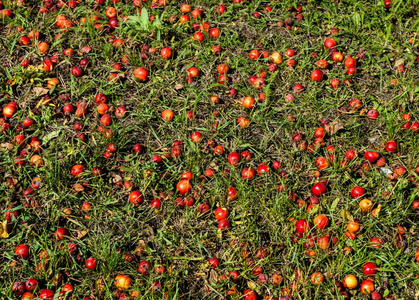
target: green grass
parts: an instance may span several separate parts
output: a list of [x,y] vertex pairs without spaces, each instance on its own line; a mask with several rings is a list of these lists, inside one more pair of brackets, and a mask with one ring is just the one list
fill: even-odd
[[[0,188],[0,221],[4,221],[7,209],[19,210],[19,216],[10,220],[10,238],[0,239],[0,299],[21,299],[12,292],[13,282],[36,278],[42,287],[59,292],[62,287],[55,279],[61,276],[62,284],[71,283],[75,291],[65,299],[113,299],[118,292],[113,281],[118,274],[128,274],[132,281],[125,295],[138,290],[145,299],[244,299],[243,290],[250,288],[258,293],[260,299],[270,296],[280,299],[289,288],[293,299],[344,299],[335,284],[349,274],[355,275],[360,283],[368,278],[361,271],[365,262],[375,262],[380,270],[374,277],[375,292],[393,299],[415,299],[417,291],[419,268],[414,255],[419,246],[417,236],[417,212],[411,206],[418,198],[417,185],[408,180],[418,164],[419,138],[415,132],[401,130],[403,113],[410,113],[414,122],[418,117],[418,39],[416,33],[419,29],[417,1],[394,0],[390,9],[383,9],[383,1],[245,1],[239,4],[225,2],[226,12],[220,16],[215,13],[219,0],[189,1],[193,9],[203,8],[203,20],[222,31],[216,41],[206,34],[202,45],[192,39],[194,31],[189,24],[169,23],[171,15],[181,16],[180,2],[170,1],[166,7],[151,8],[149,0],[143,6],[149,16],[157,16],[162,24],[152,23],[144,16],[129,26],[123,22],[122,16],[139,16],[131,0],[93,8],[95,0],[82,1],[73,9],[62,7],[43,15],[38,13],[40,1],[27,0],[25,7],[17,7],[13,1],[5,0],[4,6],[13,10],[15,17],[0,19],[0,89],[1,107],[14,100],[20,108],[8,121],[10,129],[0,134],[0,171],[3,178]],[[291,139],[294,132],[302,133],[308,146],[314,143],[314,132],[323,117],[339,123],[343,129],[325,138],[325,146],[335,145],[335,164],[320,172],[320,178],[327,180],[328,191],[311,211],[307,210],[311,186],[317,182],[315,158],[329,154],[324,146],[311,154]],[[337,243],[324,250],[314,244],[315,258],[307,256],[307,236],[297,239],[294,222],[302,218],[311,222],[319,214],[327,215],[330,222],[326,229],[311,229],[310,234],[314,239],[326,235],[337,238]],[[96,14],[106,24],[105,9],[112,5],[121,12],[120,25],[115,31],[97,31],[92,22],[76,25],[63,32],[55,25],[57,15],[62,14],[73,22]],[[41,66],[44,58],[35,45],[21,46],[18,39],[33,30],[42,32],[41,41],[50,41],[52,46],[47,56],[59,55],[60,61],[51,72],[20,66],[20,59],[29,58],[34,67]],[[296,51],[296,68],[287,68],[286,57],[275,73],[268,73],[269,58],[250,61],[248,54],[253,49],[284,53],[289,47]],[[374,163],[368,171],[362,168],[365,150],[377,149],[386,160],[385,168],[406,167],[406,174],[390,181]],[[339,52],[357,58],[357,75],[347,75],[344,64],[334,62],[322,43],[327,36],[337,40]],[[182,173],[191,170],[194,202],[193,207],[179,208],[175,203],[178,193],[175,187]],[[99,92],[106,94],[112,120],[110,139],[98,132],[100,121],[94,97]],[[360,210],[359,200],[350,198],[350,189],[357,185],[364,187],[375,208],[382,206],[376,218]],[[82,101],[88,103],[88,112],[84,118],[61,113],[64,102],[57,97],[68,92],[73,106]],[[32,136],[42,141],[41,155],[45,163],[38,169],[30,165],[29,159],[34,153],[29,144]],[[229,208],[231,228],[221,232],[212,212],[220,206]],[[240,172],[249,166],[255,171],[262,161],[270,166],[272,172],[245,182]],[[183,154],[177,158],[164,158],[161,164],[154,164],[151,157],[171,152],[174,140],[184,141]],[[44,104],[33,92],[34,87],[46,87],[47,80],[56,77],[61,83],[46,95],[51,100]],[[143,192],[145,202],[134,207],[128,200],[130,191],[118,183],[132,181],[132,189]],[[310,75],[321,58],[330,62],[322,82],[311,82]],[[14,141],[19,124],[29,115],[35,123],[22,131],[27,140],[20,148]],[[267,72],[265,88],[257,91],[248,81],[248,77],[259,73],[261,68]],[[351,217],[362,224],[355,240],[345,239],[346,225]],[[228,153],[250,151],[253,157],[234,166],[227,163]],[[82,78],[71,77],[71,69],[83,58],[89,58],[89,64]],[[267,96],[249,111],[238,103],[245,96],[257,98],[260,92]],[[217,65],[229,64],[229,84],[218,84]],[[136,67],[146,67],[150,72],[149,80],[142,84],[133,78]],[[359,154],[344,171],[340,166],[348,149],[357,149]],[[29,260],[18,259],[13,251],[21,243],[30,247]],[[121,78],[112,84],[107,80],[115,63],[122,64]],[[42,179],[42,187],[27,197],[23,194],[36,176]],[[42,261],[39,254],[45,248],[50,256],[44,272],[35,269]],[[218,276],[238,270],[241,279],[217,282]],[[399,153],[392,154],[383,150],[388,139],[399,143]],[[71,233],[62,242],[54,239],[54,231],[63,226]],[[148,260],[153,268],[144,276],[137,272],[138,262]],[[254,266],[261,267],[270,280],[264,284],[253,274]],[[202,73],[188,84],[186,70],[195,65]],[[71,167],[81,163],[86,170],[79,179],[71,176]],[[210,139],[225,148],[224,154],[217,156],[207,143]],[[231,185],[238,189],[238,199],[229,202],[225,192]],[[370,299],[358,288],[346,291],[354,299]],[[89,256],[97,259],[97,269],[88,271],[83,264]],[[325,282],[315,286],[309,279],[314,272],[321,272]],[[175,55],[169,60],[162,59],[159,54],[163,47],[170,47]],[[102,156],[111,142],[119,148],[109,160]],[[171,122],[163,122],[161,112],[166,109],[174,110],[175,116]],[[73,124],[81,121],[86,142],[79,140]],[[18,167],[13,160],[27,149],[26,165]],[[117,50],[108,40],[112,36],[124,39],[124,45]],[[381,249],[372,248],[369,240],[374,237],[380,237],[384,243]],[[127,108],[126,118],[116,118],[114,112],[119,105]],[[352,111],[348,103],[355,98],[360,99],[363,106],[358,110]],[[212,269],[206,261],[213,256],[220,259],[220,268]],[[242,115],[251,121],[249,128],[241,128],[236,121]],[[163,200],[161,209],[150,208],[150,201],[158,196]],[[211,206],[209,214],[198,214],[197,209],[202,202]],[[377,120],[368,119],[365,112],[374,108],[380,113]],[[200,131],[203,138],[199,144],[191,142],[190,134]],[[303,20],[298,21],[292,8],[302,5]],[[260,248],[268,250],[269,256],[260,260],[255,255]],[[277,24],[288,18],[294,21],[291,30]],[[285,278],[279,287],[271,279],[276,272]],[[139,142],[144,148],[143,154],[133,154],[132,147]],[[69,242],[77,243],[78,254],[67,252]],[[162,264],[167,270],[162,274],[154,273],[154,266]],[[74,57],[64,57],[63,52],[68,47],[75,51]],[[104,173],[96,178],[92,173],[93,167],[100,167]],[[333,89],[329,83],[333,78],[341,81],[338,89]],[[136,253],[134,262],[126,262],[125,253]],[[161,283],[162,291],[150,292],[154,282]],[[297,82],[305,87],[302,93],[293,92]],[[272,168],[274,159],[283,163],[279,171]],[[63,41],[53,41],[56,33],[65,33]],[[397,72],[396,65],[402,63],[407,68],[404,73]],[[203,175],[208,167],[215,171],[212,178]],[[221,45],[221,54],[213,54],[211,47]],[[84,201],[92,204],[90,211],[81,210]],[[220,97],[220,104],[211,104],[211,95]],[[83,46],[93,47],[89,54],[80,53]],[[230,88],[238,90],[235,99],[228,95]],[[296,96],[292,103],[285,100],[287,93]],[[405,235],[397,233],[398,224],[406,229]],[[299,201],[290,201],[290,192],[295,192]],[[289,187],[283,192],[277,192],[280,183]],[[145,250],[140,255],[134,251],[139,245]],[[243,249],[251,252],[248,259],[243,258]],[[129,63],[120,63],[125,54],[129,56]],[[344,247],[352,247],[351,255],[345,254]],[[144,49],[144,45],[158,50],[154,53]],[[188,111],[193,111],[195,118],[187,119]],[[303,273],[300,279],[295,276],[297,268]],[[225,294],[231,288],[237,291],[235,295]],[[266,6],[272,7],[272,13],[263,12]],[[260,19],[253,17],[254,11],[262,14]],[[337,28],[339,32],[331,36],[331,28]],[[63,209],[72,209],[71,215],[64,214]],[[391,193],[388,199],[382,196],[383,191]],[[354,80],[350,86],[343,82],[348,79]],[[22,33],[11,28],[23,27]],[[285,179],[278,171],[287,172]]]

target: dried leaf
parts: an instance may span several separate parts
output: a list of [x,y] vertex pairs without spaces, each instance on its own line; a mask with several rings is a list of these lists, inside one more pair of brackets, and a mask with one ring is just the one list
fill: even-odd
[[405,61],[404,59],[399,59],[395,61],[394,66],[397,67],[400,65],[403,65]]
[[359,115],[362,116],[368,115],[367,114],[368,110],[365,108],[364,108],[360,110]]
[[144,249],[148,248],[147,247],[147,246],[144,240],[139,240],[138,242],[139,246],[140,246]]
[[77,234],[75,238],[78,239],[80,239],[87,235],[88,231],[84,230],[80,231],[77,231]]
[[11,182],[8,183],[13,187],[14,186],[19,182],[18,179],[14,178],[11,178]]
[[211,269],[209,273],[209,282],[212,283],[217,283],[218,281],[218,276],[217,272],[213,269]]
[[59,136],[60,130],[56,130],[58,131],[54,131],[49,133],[42,138],[42,143],[45,144],[49,142],[51,140]]
[[32,91],[35,95],[35,97],[37,97],[48,94],[49,92],[49,90],[42,87],[34,87],[32,90]]
[[150,239],[151,241],[154,240],[155,236],[154,235],[154,231],[152,227],[147,225],[147,227],[150,233]]
[[218,171],[219,169],[219,167],[214,161],[209,164],[209,168],[214,169],[212,170]]
[[105,285],[103,279],[101,278],[99,278],[96,282],[97,289],[101,291],[105,289]]
[[176,90],[179,90],[183,88],[185,86],[181,84],[176,84],[175,87]]
[[277,246],[276,249],[277,251],[285,249],[286,245],[285,243],[279,242],[271,242],[271,245],[276,246]]
[[337,198],[332,202],[330,209],[332,211],[334,211],[336,208],[340,200],[341,199]]
[[77,183],[73,185],[73,189],[78,192],[84,191],[84,188],[81,184]]
[[337,121],[335,121],[327,125],[325,125],[325,126],[326,131],[330,134],[328,135],[332,135],[339,131],[339,130],[344,129],[344,126]]
[[349,211],[345,210],[342,210],[341,212],[341,216],[344,220],[346,219],[350,221],[354,220],[353,219],[353,216],[351,215]]
[[0,148],[3,148],[0,150],[4,150],[5,149],[10,151],[11,150],[14,148],[13,144],[9,143],[1,143],[0,146]]
[[112,182],[113,180],[113,183],[116,183],[122,181],[122,177],[120,175],[116,174],[113,176]]
[[6,220],[2,222],[0,228],[0,236],[3,238],[8,238],[9,236],[7,225],[7,220]]

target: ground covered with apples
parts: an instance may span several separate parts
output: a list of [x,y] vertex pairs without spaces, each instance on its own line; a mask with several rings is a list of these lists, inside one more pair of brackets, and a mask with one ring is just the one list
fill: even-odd
[[419,295],[419,191],[419,80],[419,12],[416,1],[388,0],[371,1],[211,0],[1,0],[0,9],[0,299],[263,299],[416,299]]

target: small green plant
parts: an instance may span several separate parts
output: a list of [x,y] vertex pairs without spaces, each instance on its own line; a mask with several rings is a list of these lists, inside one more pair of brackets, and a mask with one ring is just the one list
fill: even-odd
[[126,22],[127,26],[126,33],[132,36],[138,35],[138,31],[143,32],[148,32],[156,36],[157,40],[161,40],[161,29],[163,28],[161,19],[161,16],[155,16],[153,22],[150,21],[149,15],[147,9],[142,9],[140,16],[129,16]]

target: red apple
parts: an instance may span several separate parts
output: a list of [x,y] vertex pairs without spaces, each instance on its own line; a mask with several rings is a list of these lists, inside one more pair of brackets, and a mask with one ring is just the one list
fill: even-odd
[[380,155],[379,154],[378,152],[372,151],[366,151],[364,156],[366,160],[367,160],[371,163],[375,163],[378,159]]
[[316,216],[313,221],[314,226],[318,229],[323,229],[328,226],[329,222],[329,220],[326,216],[321,214],[321,215]]
[[136,69],[135,69],[134,73],[134,77],[136,77],[139,81],[144,82],[148,80],[149,73],[147,69],[140,67]]
[[389,141],[386,144],[385,150],[391,153],[393,153],[397,152],[398,146],[397,142],[393,140]]
[[147,273],[151,268],[152,267],[150,262],[143,260],[145,261],[141,261],[138,265],[137,269],[140,275],[146,275]]
[[246,300],[257,300],[258,295],[257,297],[256,291],[255,293],[254,291],[250,289],[247,289],[243,291],[243,297],[244,295],[243,299]]
[[312,186],[311,191],[315,196],[319,197],[325,194],[327,190],[327,189],[324,183],[320,182],[318,182]]
[[221,220],[226,219],[228,217],[229,213],[228,209],[223,207],[220,207],[215,210],[215,216],[216,220],[220,221]]
[[176,187],[180,195],[182,195],[186,194],[190,192],[192,188],[192,186],[189,180],[183,179],[179,181]]
[[23,244],[20,245],[15,248],[15,253],[18,258],[27,259],[28,259],[29,255],[29,247]]
[[365,189],[359,186],[354,186],[356,187],[353,187],[350,193],[352,198],[354,198],[354,199],[362,197],[365,193]]
[[54,234],[55,238],[60,241],[61,240],[63,240],[67,235],[68,237],[69,233],[66,228],[62,227],[61,227],[57,229]]
[[324,42],[324,44],[325,48],[330,49],[336,46],[337,44],[337,43],[334,39],[330,38],[326,38]]
[[371,262],[368,262],[364,264],[363,269],[363,273],[368,276],[371,275],[373,275],[377,273],[377,265],[375,263]]
[[208,261],[209,265],[213,268],[218,268],[220,263],[218,258],[214,257],[213,258],[209,258]]
[[87,258],[85,262],[85,267],[88,269],[92,270],[96,269],[97,263],[95,258],[91,257],[89,258]]
[[303,234],[309,231],[310,229],[310,227],[306,220],[302,219],[296,222],[298,223],[295,224],[296,228],[296,231],[301,234]]
[[255,175],[255,171],[251,168],[247,168],[243,169],[241,174],[243,179],[247,180],[251,180],[253,179]]
[[313,81],[320,82],[323,78],[323,72],[320,70],[316,70],[318,69],[314,70],[311,74],[311,80]]

